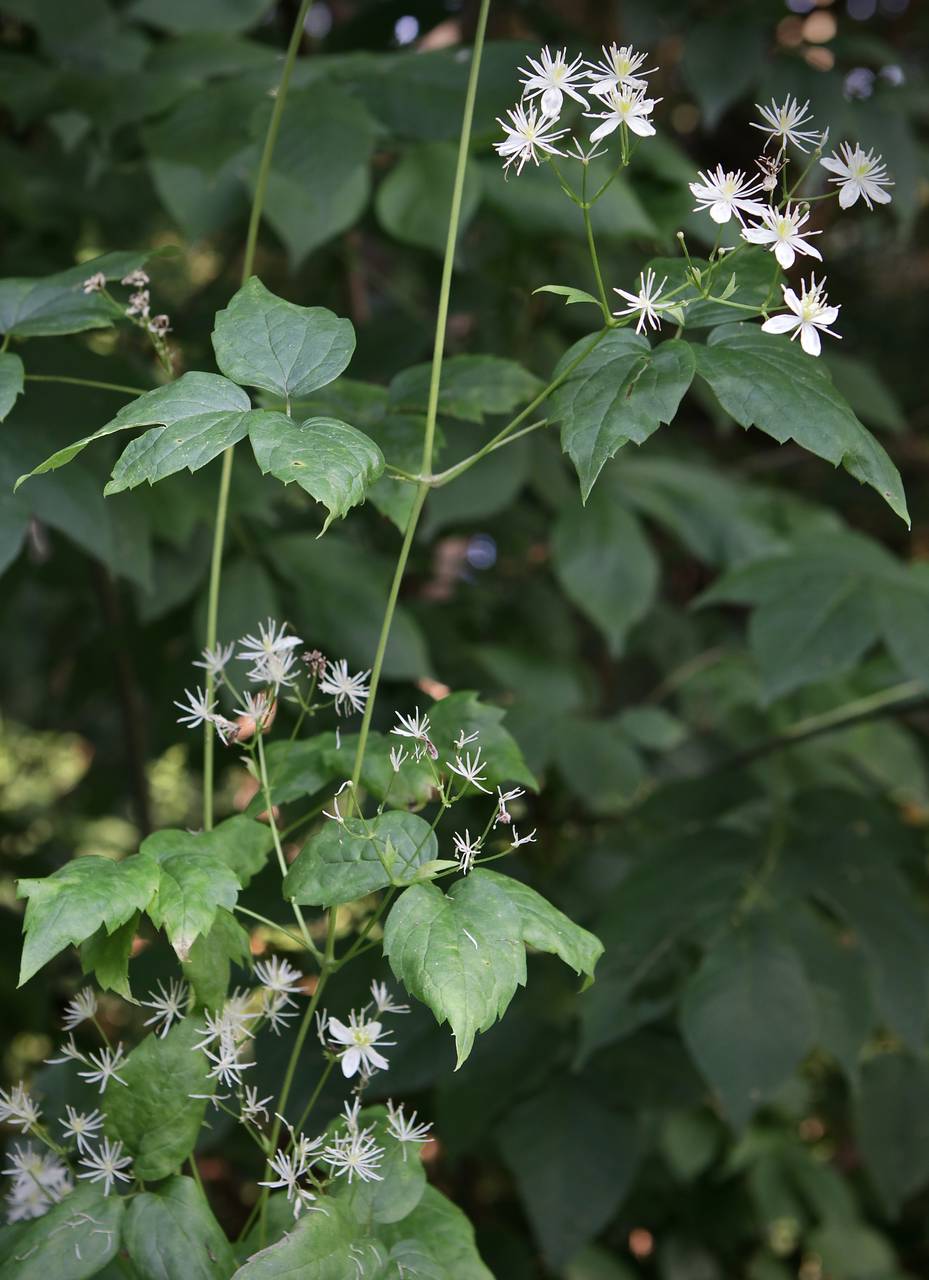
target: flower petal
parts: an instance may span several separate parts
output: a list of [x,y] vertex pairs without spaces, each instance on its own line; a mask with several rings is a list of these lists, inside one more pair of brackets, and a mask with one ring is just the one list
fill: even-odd
[[804,323],[800,327],[800,342],[803,349],[806,353],[814,357],[819,355],[821,350],[821,343],[818,331],[813,325]]
[[771,333],[785,333],[792,329],[798,324],[795,315],[782,314],[769,318],[762,326],[762,330]]
[[721,225],[727,223],[731,218],[733,211],[732,205],[727,201],[716,201],[710,206],[709,211],[711,218],[717,223]]
[[785,242],[778,242],[774,248],[774,254],[776,259],[780,266],[786,270],[792,266],[795,260],[795,252],[792,246]]

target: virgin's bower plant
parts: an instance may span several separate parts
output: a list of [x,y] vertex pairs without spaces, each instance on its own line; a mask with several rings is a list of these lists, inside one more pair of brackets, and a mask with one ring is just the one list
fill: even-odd
[[[141,769],[132,847],[98,848],[99,826],[47,874],[16,876],[25,911],[19,984],[53,982],[66,994],[59,1045],[15,1052],[24,1076],[0,1093],[0,1119],[11,1128],[0,1277],[349,1280],[663,1276],[664,1280],[901,1280],[929,1259],[925,1227],[886,1228],[929,1179],[929,934],[923,906],[929,784],[920,746],[906,727],[872,720],[921,705],[929,678],[927,577],[814,499],[750,478],[764,437],[844,469],[909,528],[898,467],[853,408],[883,395],[869,367],[828,359],[843,327],[826,263],[892,200],[895,172],[799,84],[781,89],[699,173],[661,132],[660,60],[632,47],[489,46],[491,91],[481,88],[490,0],[479,2],[472,47],[451,52],[299,59],[312,1],[298,4],[284,60],[238,36],[268,5],[86,7],[127,62],[146,43],[139,101],[99,137],[128,166],[140,137],[153,186],[194,241],[229,224],[249,192],[244,249],[228,245],[240,285],[211,316],[212,362],[196,330],[205,308],[189,290],[190,316],[160,299],[175,260],[156,234],[144,250],[104,249],[44,276],[0,280],[0,405],[15,429],[44,388],[103,393],[122,407],[49,425],[43,407],[3,524],[9,559],[59,526],[99,558],[107,626],[124,627],[112,574],[136,575],[139,622],[192,610],[204,644],[187,681],[165,691],[188,632],[164,629],[148,669],[183,728],[203,738],[201,819],[169,788],[149,830],[151,773]],[[292,302],[258,247],[265,215],[296,262],[362,215],[372,151],[392,133],[412,138],[379,185],[374,206],[383,230],[442,261],[428,361],[418,340],[379,330],[392,364],[378,383],[354,321],[319,303],[339,290],[310,287]],[[577,237],[544,284],[531,254],[506,306],[516,331],[537,308],[569,308],[571,335],[548,340],[527,369],[508,340],[456,354],[455,265],[483,191],[492,207]],[[412,608],[408,568],[439,529],[504,511],[527,482],[536,493],[503,542],[529,566],[491,606]],[[25,93],[13,53],[1,68],[27,121],[47,111],[66,148],[96,134],[85,52]],[[693,395],[724,441],[748,427],[739,477],[691,440],[677,458],[662,441]],[[421,599],[442,602],[497,555],[490,536],[438,548]],[[660,543],[711,569],[677,609],[658,600]],[[96,455],[121,436],[103,493],[114,502],[108,547],[68,512],[97,512]],[[57,7],[0,4],[54,53]],[[140,572],[130,548],[142,525],[158,530],[159,558]],[[613,221],[638,217],[636,259],[615,249]],[[111,378],[86,378],[87,354],[115,361]],[[129,754],[139,712],[125,664],[115,677],[129,686]],[[79,372],[48,372],[42,339]],[[501,88],[520,96],[488,133]],[[230,137],[230,120],[249,118],[249,140]],[[651,175],[653,215],[634,192]],[[746,649],[734,611],[751,607]],[[145,24],[174,34],[149,48]],[[463,1157],[485,1169],[468,1183]]]

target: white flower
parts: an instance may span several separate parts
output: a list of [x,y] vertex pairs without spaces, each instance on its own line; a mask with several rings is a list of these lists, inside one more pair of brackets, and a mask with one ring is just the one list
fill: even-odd
[[627,86],[634,89],[644,88],[647,82],[644,78],[658,68],[639,72],[648,55],[635,52],[632,46],[618,46],[613,42],[609,47],[602,46],[603,59],[599,62],[588,63],[588,77],[591,81],[591,91],[598,96],[603,96]]
[[525,844],[534,843],[536,840],[536,829],[534,829],[526,836],[520,837],[515,827],[513,829],[513,839],[510,846],[510,850],[514,850]]
[[816,248],[806,242],[806,237],[821,233],[817,231],[800,231],[809,218],[809,210],[802,211],[788,204],[783,212],[772,206],[765,210],[760,224],[743,228],[742,237],[750,243],[768,245],[774,253],[777,261],[786,271],[793,265],[797,252],[821,260],[822,256]]
[[275,956],[269,960],[256,962],[255,967],[255,976],[264,988],[285,998],[285,1002],[292,1005],[296,1003],[289,999],[290,995],[303,994],[303,974],[285,959]]
[[659,99],[646,98],[644,89],[637,89],[625,84],[619,91],[612,90],[600,100],[607,109],[603,112],[586,112],[587,116],[594,119],[601,119],[604,123],[596,127],[590,135],[592,145],[612,133],[621,125],[625,125],[635,134],[642,137],[654,136],[656,132],[654,125],[648,119]]
[[264,626],[260,624],[258,637],[248,634],[238,641],[240,651],[237,656],[238,660],[254,663],[262,662],[272,655],[281,655],[302,644],[302,639],[296,636],[286,634],[288,626],[286,622],[279,626],[275,621],[269,618]]
[[234,710],[233,714],[243,719],[252,721],[256,728],[262,727],[270,715],[272,704],[266,692],[262,690],[255,694],[246,690],[243,694],[241,700],[242,705]]
[[96,272],[86,279],[81,286],[82,292],[88,295],[105,289],[107,282],[106,275],[102,272]]
[[212,649],[206,647],[202,652],[201,659],[194,661],[193,665],[204,669],[208,675],[212,675],[217,682],[222,679],[225,667],[233,655],[235,645],[231,643],[225,646],[218,644]]
[[242,1062],[238,1055],[239,1049],[235,1042],[225,1036],[219,1041],[217,1053],[205,1047],[203,1051],[213,1065],[208,1073],[209,1078],[217,1079],[226,1086],[241,1086],[242,1082],[241,1074],[243,1070],[250,1068],[256,1064]]
[[809,145],[819,144],[821,135],[816,131],[803,131],[800,126],[811,123],[813,115],[808,111],[809,99],[801,106],[796,98],[788,96],[780,106],[773,97],[769,106],[755,105],[765,123],[752,122],[752,126],[767,133],[768,138],[765,145],[778,138],[782,151],[788,141],[806,154]]
[[285,994],[263,989],[261,1011],[263,1017],[267,1020],[269,1028],[273,1034],[278,1035],[297,1014],[294,1004]]
[[30,1128],[39,1123],[41,1116],[40,1109],[20,1082],[7,1091],[0,1089],[0,1122],[6,1122],[26,1133]]
[[744,212],[760,218],[766,206],[751,197],[763,189],[761,179],[747,177],[742,171],[724,171],[722,165],[718,165],[715,170],[697,173],[701,181],[689,183],[690,190],[699,201],[693,212],[708,210],[712,219],[719,224],[726,224],[734,214],[741,224]]
[[269,1161],[270,1170],[278,1176],[275,1180],[260,1181],[259,1185],[274,1189],[285,1188],[287,1201],[292,1205],[295,1220],[305,1208],[309,1207],[316,1197],[311,1191],[300,1185],[300,1180],[308,1173],[310,1166],[307,1160],[309,1144],[303,1138],[291,1152],[277,1151]]
[[430,720],[428,715],[421,715],[418,706],[412,716],[406,716],[398,711],[396,715],[399,723],[390,730],[390,734],[431,744],[429,736],[431,728]]
[[403,1145],[403,1158],[405,1163],[407,1157],[406,1144],[422,1144],[429,1141],[429,1131],[432,1127],[432,1123],[417,1123],[417,1114],[414,1110],[409,1118],[405,1116],[403,1103],[396,1107],[389,1098],[386,1104],[388,1115],[388,1129],[391,1135]]
[[337,1177],[347,1175],[349,1184],[356,1175],[363,1181],[383,1180],[383,1176],[376,1171],[384,1156],[384,1150],[378,1146],[372,1135],[371,1127],[363,1130],[350,1130],[349,1134],[336,1136],[323,1152],[322,1157],[332,1168]]
[[368,1072],[378,1069],[386,1070],[390,1067],[387,1059],[379,1052],[376,1046],[393,1047],[396,1042],[387,1041],[381,1023],[375,1020],[366,1020],[363,1011],[357,1014],[354,1010],[350,1012],[348,1025],[333,1017],[329,1017],[327,1026],[328,1034],[337,1044],[345,1046],[339,1054],[343,1074],[347,1079],[362,1069]]
[[70,1105],[66,1105],[67,1120],[60,1122],[65,1138],[74,1138],[79,1152],[87,1152],[90,1148],[90,1139],[99,1131],[103,1124],[103,1114],[98,1110],[94,1110],[88,1113],[78,1111]]
[[143,288],[150,283],[150,279],[146,272],[138,267],[121,279],[121,284],[128,287],[139,288]]
[[833,152],[832,156],[821,158],[820,164],[835,175],[828,180],[839,185],[839,204],[844,209],[851,207],[861,195],[869,210],[873,208],[872,201],[881,204],[890,203],[892,196],[882,188],[894,185],[887,175],[886,167],[880,155],[875,155],[873,151],[864,152],[857,142],[853,148],[846,142],[840,145],[841,158]]
[[814,275],[808,285],[801,280],[801,293],[799,298],[792,288],[782,286],[784,301],[793,314],[784,314],[775,316],[765,322],[762,327],[765,332],[776,333],[785,333],[792,330],[791,341],[799,334],[801,346],[809,355],[819,356],[821,348],[819,329],[836,337],[841,337],[828,327],[836,320],[841,307],[828,305],[824,279],[817,283]]
[[99,1081],[100,1087],[99,1091],[101,1095],[110,1079],[114,1079],[125,1086],[127,1082],[118,1075],[118,1071],[124,1060],[124,1052],[121,1044],[114,1049],[105,1048],[96,1053],[91,1053],[86,1061],[94,1069],[77,1073],[91,1084]]
[[472,869],[476,858],[482,847],[482,840],[478,837],[473,842],[467,829],[462,837],[459,833],[454,833],[453,840],[455,851],[458,858],[458,869],[466,874]]
[[177,722],[186,725],[192,729],[206,723],[212,722],[216,704],[215,700],[208,699],[204,690],[198,686],[195,694],[185,689],[186,703],[175,700],[174,705],[180,709],[183,714],[177,718]]
[[189,988],[187,982],[171,979],[166,989],[159,979],[157,994],[150,991],[148,1000],[141,1001],[141,1005],[154,1009],[155,1014],[144,1022],[144,1026],[154,1025],[157,1033],[163,1039],[174,1022],[184,1019],[189,995]]
[[555,121],[544,114],[540,118],[534,106],[527,109],[520,103],[515,108],[508,110],[510,124],[498,117],[497,121],[507,135],[503,141],[494,144],[494,148],[504,160],[504,171],[515,163],[519,175],[528,159],[538,166],[540,151],[544,155],[564,155],[554,144],[569,131],[554,128]]
[[366,682],[370,674],[370,670],[353,675],[349,674],[347,660],[340,659],[335,662],[328,663],[325,675],[319,682],[318,689],[324,693],[334,695],[336,712],[340,714],[363,711],[369,692]]
[[527,57],[529,69],[520,68],[525,100],[530,101],[541,95],[542,117],[557,117],[562,109],[564,93],[585,106],[586,101],[577,88],[587,77],[582,56],[578,56],[569,66],[564,49],[552,56],[547,45],[542,51],[538,60]]
[[17,1144],[8,1158],[10,1163],[2,1172],[13,1180],[6,1197],[8,1222],[13,1222],[40,1217],[55,1203],[61,1200],[72,1186],[68,1170],[64,1164],[53,1155]]
[[409,757],[409,754],[404,747],[392,747],[389,753],[389,758],[392,769],[394,773],[398,773],[402,765]]
[[72,1033],[68,1038],[61,1048],[61,1057],[44,1060],[48,1065],[59,1065],[71,1061],[87,1062],[87,1058],[77,1047]]
[[89,1171],[85,1173],[79,1173],[77,1177],[95,1182],[102,1181],[104,1185],[104,1195],[108,1195],[116,1181],[132,1182],[132,1175],[124,1171],[131,1163],[131,1157],[122,1154],[123,1146],[121,1141],[111,1142],[104,1137],[97,1152],[92,1151],[78,1162]]
[[480,731],[476,730],[466,735],[464,728],[460,728],[457,736],[453,744],[455,750],[460,752],[464,747],[477,740],[480,735]]
[[659,313],[667,304],[660,302],[659,297],[667,281],[667,276],[655,287],[656,274],[650,267],[646,273],[640,273],[640,291],[636,294],[617,288],[612,290],[631,305],[614,312],[615,316],[638,315],[639,319],[635,329],[637,333],[642,332],[647,324],[654,330],[660,329],[661,319]]
[[94,1019],[97,1011],[98,1004],[96,995],[91,987],[83,987],[74,998],[67,1003],[62,1021],[63,1030],[70,1031],[83,1022]]
[[487,794],[492,794],[484,784],[485,779],[481,772],[486,766],[481,759],[481,748],[479,748],[473,758],[470,753],[456,756],[454,763],[446,761],[446,766],[450,771]]
[[260,1115],[266,1120],[270,1119],[266,1104],[272,1101],[272,1094],[259,1100],[257,1088],[246,1086],[244,1098],[241,1102],[240,1120],[257,1126]]
[[217,1014],[212,1014],[208,1011],[204,1011],[205,1026],[199,1029],[200,1040],[191,1047],[195,1050],[202,1049],[218,1040],[230,1040],[234,1043],[253,1037],[248,1024],[260,1015],[250,1009],[251,993],[237,990],[227,998],[222,1010]]
[[517,787],[505,792],[499,785],[497,789],[498,797],[498,803],[497,812],[494,818],[494,825],[501,823],[509,824],[512,820],[512,816],[509,812],[507,806],[512,801],[521,798],[525,793],[524,789]]
[[283,686],[291,687],[298,681],[302,669],[297,665],[297,659],[293,649],[280,652],[273,652],[258,659],[247,673],[247,677],[251,682],[273,685],[276,692]]
[[410,1008],[407,1004],[395,1004],[386,983],[373,980],[370,987],[372,998],[378,1013],[383,1014],[387,1013],[404,1014],[409,1013]]

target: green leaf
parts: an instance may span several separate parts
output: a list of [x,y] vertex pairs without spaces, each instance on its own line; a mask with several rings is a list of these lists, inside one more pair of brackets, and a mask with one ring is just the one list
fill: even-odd
[[615,814],[624,812],[640,795],[647,776],[641,756],[618,718],[603,720],[571,715],[560,719],[555,755],[560,772],[586,809],[597,814]]
[[349,902],[392,884],[403,885],[413,882],[419,866],[438,857],[437,840],[428,823],[416,815],[400,811],[390,811],[370,819],[348,818],[341,824],[331,820],[307,842],[288,872],[282,887],[284,896],[301,904],[328,906]]
[[130,1258],[143,1280],[227,1280],[236,1267],[233,1252],[202,1193],[191,1177],[175,1176],[153,1190],[141,1192],[130,1202],[123,1233],[124,1243]]
[[390,911],[384,931],[384,951],[394,972],[411,993],[430,1007],[440,1024],[448,1021],[456,1040],[458,1067],[467,1059],[476,1033],[487,1030],[503,1013],[519,986],[525,984],[526,972],[520,912],[508,893],[478,870],[453,884],[447,895],[433,884],[416,884],[403,892]]
[[[350,1213],[359,1226],[369,1230],[376,1224],[398,1223],[414,1210],[422,1198],[427,1183],[418,1147],[402,1144],[391,1136],[385,1107],[367,1107],[360,1114],[360,1126],[373,1128],[372,1135],[384,1152],[384,1158],[378,1168],[382,1180],[348,1182],[345,1178],[335,1180],[330,1192]],[[344,1118],[338,1117],[328,1130],[330,1134],[347,1132]]]
[[[267,185],[265,209],[268,222],[284,242],[293,268],[299,266],[310,252],[357,223],[367,204],[370,190],[369,164],[378,127],[357,95],[318,81],[302,89],[290,89],[284,110]],[[253,189],[257,180],[259,148],[266,134],[272,105],[270,100],[252,115],[251,132],[259,142],[243,158],[243,168]],[[254,102],[254,89],[248,89]]]
[[28,898],[24,924],[26,938],[23,949],[19,985],[24,983],[64,947],[81,943],[104,925],[110,934],[127,922],[135,913],[146,909],[158,887],[158,866],[142,852],[119,863],[103,856],[89,855],[75,859],[45,879],[20,879],[17,888],[18,896]]
[[[110,1137],[122,1141],[134,1160],[133,1173],[145,1181],[156,1181],[174,1174],[195,1146],[206,1108],[206,1097],[212,1094],[215,1085],[208,1075],[209,1063],[204,1054],[192,1046],[201,1038],[201,1029],[192,1016],[173,1026],[165,1037],[150,1035],[135,1048],[120,1067],[119,1074],[125,1085],[114,1079],[108,1083],[104,1095],[105,1128]],[[205,1095],[201,1098],[191,1098],[192,1094]]]
[[250,959],[249,935],[232,914],[223,907],[219,907],[209,932],[198,937],[191,947],[187,960],[182,965],[184,976],[193,989],[198,1005],[212,1010],[221,1009],[228,991],[231,963],[235,962],[244,967]]
[[87,974],[94,973],[101,989],[114,991],[135,1004],[129,984],[128,967],[138,926],[139,916],[137,912],[110,934],[103,925],[91,937],[81,943],[80,950],[82,973]]
[[40,1218],[26,1224],[16,1238],[12,1253],[0,1261],[0,1280],[48,1280],[51,1275],[57,1280],[87,1280],[98,1273],[119,1252],[123,1219],[126,1201],[116,1195],[105,1196],[96,1186],[78,1184],[69,1194]]
[[492,1280],[491,1274],[478,1255],[474,1239],[474,1229],[465,1214],[435,1187],[427,1185],[417,1207],[405,1218],[391,1227],[381,1227],[379,1237],[387,1243],[395,1246],[405,1239],[412,1238],[423,1244],[428,1256],[441,1268],[435,1280]]
[[431,723],[431,738],[439,753],[442,762],[454,760],[458,750],[453,744],[460,733],[467,737],[477,732],[478,738],[464,749],[473,753],[480,747],[486,785],[491,787],[514,782],[537,791],[539,784],[526,764],[518,745],[502,724],[505,712],[500,708],[480,702],[477,694],[472,691],[458,691],[433,704],[429,711]]
[[861,1091],[856,1105],[856,1126],[860,1153],[889,1216],[896,1218],[906,1200],[922,1189],[929,1180],[929,1064],[923,1059],[901,1053],[882,1053],[866,1062],[862,1069]]
[[[377,217],[384,230],[403,243],[444,253],[457,160],[457,146],[444,142],[432,142],[413,147],[402,156],[380,185],[375,200]],[[466,171],[460,214],[460,232],[464,230],[476,211],[481,195],[480,173],[473,164]]]
[[562,1265],[595,1237],[613,1215],[628,1193],[641,1156],[635,1118],[608,1109],[583,1082],[564,1076],[558,1082],[517,1107],[500,1125],[499,1142],[503,1157],[515,1177],[536,1237],[550,1267],[560,1271]]
[[533,294],[546,293],[564,297],[566,305],[581,303],[588,303],[598,307],[600,303],[598,299],[586,291],[570,286],[553,284],[540,286],[533,290]]
[[364,501],[368,487],[378,478],[384,467],[384,456],[371,439],[355,428],[332,418],[309,419],[299,425],[281,413],[266,412],[255,415],[249,433],[256,460],[263,473],[270,473],[285,484],[295,481],[316,500],[325,505],[329,513],[323,527],[323,533],[337,516],[344,516],[350,508]]
[[0,280],[0,332],[19,338],[62,335],[111,326],[124,315],[123,310],[108,301],[99,293],[84,294],[81,286],[90,276],[102,272],[108,280],[117,280],[145,264],[154,255],[152,251],[120,251],[106,254],[45,278],[33,279],[19,278]]
[[239,32],[256,25],[270,7],[272,0],[199,0],[192,6],[184,0],[136,0],[130,11],[133,20],[147,24],[175,35],[197,32]]
[[909,517],[900,476],[883,448],[862,425],[832,383],[824,366],[783,335],[766,334],[756,326],[731,324],[712,330],[706,347],[694,347],[698,373],[705,379],[726,411],[744,427],[756,426],[782,444],[790,438],[813,454],[845,469],[857,479],[872,486],[909,526]]
[[[486,415],[509,413],[534,397],[543,385],[538,379],[513,360],[487,355],[459,355],[443,361],[438,404],[439,414],[469,422],[481,423]],[[427,411],[431,364],[425,363],[403,370],[394,377],[389,387],[389,406],[391,410],[422,413]]]
[[754,1111],[786,1081],[813,1044],[816,1030],[815,1002],[796,952],[762,921],[750,920],[714,945],[684,989],[681,1005],[681,1027],[686,1044],[702,1073],[720,1096],[726,1113],[737,1128],[743,1128]]
[[761,559],[721,577],[701,598],[701,604],[728,600],[757,605],[749,624],[749,644],[758,660],[767,697],[772,700],[802,686],[835,677],[853,668],[879,637],[874,605],[876,582],[896,567],[880,546],[858,535],[843,532],[796,540],[791,554]]
[[826,366],[838,391],[849,404],[856,416],[873,428],[882,429],[898,435],[907,431],[907,417],[894,391],[867,360],[831,350],[824,353]]
[[193,862],[203,854],[221,860],[234,874],[243,889],[263,867],[273,846],[273,839],[268,823],[254,821],[250,816],[236,815],[223,821],[210,831],[192,832],[177,830],[159,832],[152,838],[158,847],[169,848],[179,856],[184,856]]
[[346,1259],[361,1254],[359,1265],[365,1268],[359,1273],[358,1267],[352,1266],[353,1275],[358,1274],[358,1280],[375,1280],[378,1271],[369,1268],[377,1255],[371,1256],[356,1248],[358,1232],[348,1208],[342,1205],[337,1198],[329,1197],[325,1206],[326,1212],[308,1212],[295,1223],[279,1241],[255,1254],[234,1273],[233,1280],[349,1280],[346,1271]]
[[17,487],[29,476],[42,474],[66,465],[94,440],[138,426],[162,424],[156,431],[147,432],[136,442],[133,454],[124,453],[114,469],[115,480],[106,488],[111,493],[135,485],[147,478],[157,479],[185,466],[201,466],[229,443],[241,438],[247,432],[250,402],[246,393],[232,382],[218,375],[194,372],[185,374],[174,382],[149,392],[123,407],[115,418],[95,432],[57,451],[17,482]]
[[523,942],[537,950],[556,955],[577,973],[592,980],[597,962],[604,950],[603,945],[595,935],[575,923],[531,887],[511,877],[481,868],[481,879],[488,879],[507,894],[519,912]]
[[156,927],[163,928],[180,960],[185,961],[196,938],[210,931],[218,907],[234,908],[240,887],[238,877],[218,853],[205,851],[192,852],[190,834],[184,831],[164,830],[147,837],[139,850],[157,864],[159,878],[157,892],[148,907],[148,913]]
[[12,409],[18,396],[24,391],[24,370],[22,362],[18,356],[10,352],[0,353],[0,423],[4,420]]
[[603,633],[614,656],[620,656],[630,629],[646,615],[654,604],[660,573],[658,561],[637,517],[619,500],[613,486],[601,485],[583,508],[576,500],[561,511],[553,532],[553,562],[556,575],[566,595]]
[[[374,732],[368,736],[360,781],[361,787],[379,801],[389,798],[391,803],[399,808],[421,807],[435,796],[434,775],[429,761],[425,758],[417,762],[414,757],[408,755],[399,772],[395,772],[390,761],[390,751],[398,745],[396,738]],[[358,741],[358,734],[342,734],[339,748],[332,745],[325,756],[331,778],[342,780],[351,775],[354,755]]]
[[237,383],[260,388],[287,400],[305,396],[334,380],[348,366],[355,348],[355,335],[352,323],[321,307],[303,307],[284,300],[269,292],[256,276],[252,276],[233,297],[226,309],[217,312],[212,338],[217,363],[222,373]]
[[[580,481],[582,497],[585,503],[603,466],[628,441],[641,445],[663,424],[672,421],[693,377],[696,362],[688,344],[673,338],[652,349],[643,337],[623,328],[609,332],[552,395],[548,408],[552,422],[560,422],[562,447],[574,463]],[[556,378],[591,343],[587,337],[570,348],[555,369]]]

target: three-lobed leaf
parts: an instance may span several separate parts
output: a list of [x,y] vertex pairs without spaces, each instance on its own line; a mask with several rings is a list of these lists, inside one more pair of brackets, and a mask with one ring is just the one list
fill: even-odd
[[337,378],[349,364],[355,348],[355,333],[350,321],[337,316],[326,308],[300,306],[273,295],[256,276],[252,276],[233,297],[227,308],[217,313],[212,339],[218,367],[227,377],[238,383],[263,389],[287,401],[308,395]]
[[18,883],[18,896],[28,898],[24,924],[25,937],[19,982],[20,986],[68,944],[77,945],[89,938],[102,926],[111,934],[138,912],[148,907],[159,886],[159,868],[153,859],[141,852],[120,862],[92,854],[76,859],[44,879],[21,879]]
[[239,878],[219,853],[208,851],[192,852],[190,833],[168,829],[155,833],[143,842],[140,852],[156,864],[158,873],[157,891],[148,908],[148,913],[157,927],[164,929],[179,958],[186,961],[195,940],[210,930],[219,907],[230,909],[235,905],[240,887]]

